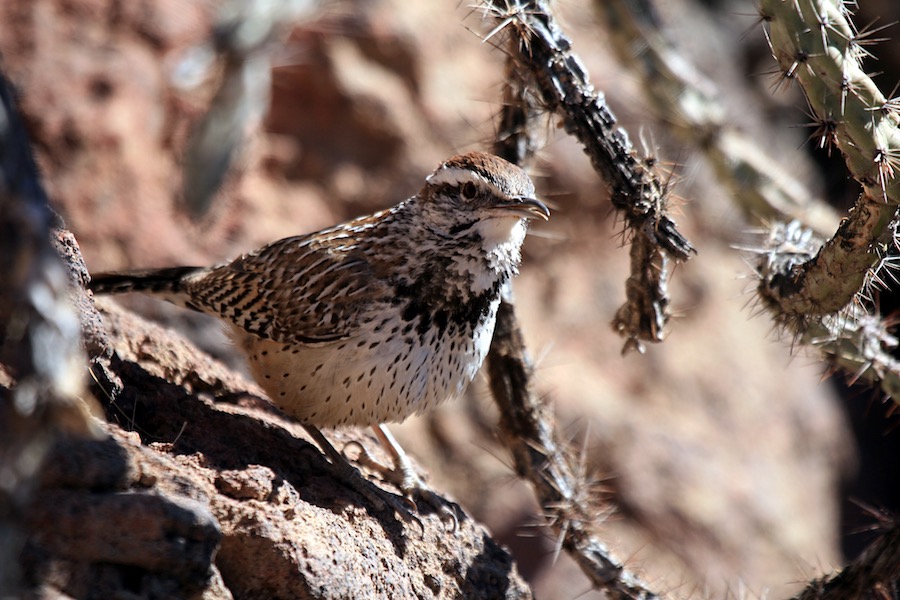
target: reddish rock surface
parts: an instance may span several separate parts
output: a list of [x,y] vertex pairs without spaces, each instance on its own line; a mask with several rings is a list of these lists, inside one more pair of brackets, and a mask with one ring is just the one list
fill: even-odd
[[250,383],[207,357],[194,346],[105,302],[102,317],[116,353],[111,369],[121,377],[123,390],[107,408],[107,440],[61,442],[47,460],[41,490],[26,516],[32,535],[25,553],[26,577],[47,587],[77,598],[110,598],[127,591],[145,598],[186,597],[201,593],[206,598],[252,598],[471,597],[516,598],[531,596],[510,555],[468,516],[462,514],[457,534],[448,533],[439,515],[420,513],[421,525],[367,506],[365,499],[336,483],[317,449],[298,437],[298,426],[274,412]]

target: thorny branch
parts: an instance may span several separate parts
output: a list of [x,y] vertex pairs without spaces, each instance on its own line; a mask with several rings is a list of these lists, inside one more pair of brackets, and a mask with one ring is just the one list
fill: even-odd
[[531,482],[548,524],[559,538],[561,547],[571,555],[595,587],[605,591],[611,599],[650,599],[659,597],[611,557],[609,550],[592,532],[592,525],[598,521],[599,511],[589,485],[577,476],[563,449],[555,441],[552,410],[536,394],[532,385],[532,364],[526,352],[512,303],[504,301],[500,307],[487,366],[490,387],[501,412],[500,433],[513,458],[517,473]]
[[[592,532],[601,512],[598,499],[583,476],[579,475],[568,460],[565,450],[556,443],[552,409],[536,395],[532,385],[532,364],[527,354],[511,301],[508,297],[501,303],[487,365],[490,387],[501,412],[500,435],[512,455],[518,475],[530,481],[549,525],[566,551],[572,556],[595,587],[605,590],[611,598],[632,599],[648,599],[658,597],[612,558],[608,549]],[[510,57],[507,63],[507,81],[497,140],[493,149],[496,154],[520,165],[534,154],[535,143],[531,135],[533,122],[541,112],[534,98],[528,94],[531,74]]]
[[[885,393],[895,398],[900,398],[900,362],[893,356],[900,345],[900,340],[890,332],[891,324],[885,321],[880,315],[868,313],[860,303],[853,303],[840,312],[810,320],[804,324],[802,331],[796,333],[798,343],[815,347],[828,356],[830,361],[850,374],[853,381],[860,379],[879,385]],[[787,224],[776,224],[770,228],[768,237],[759,249],[750,249],[758,255],[757,269],[762,285],[776,285],[782,274],[812,259],[822,246],[823,240],[795,220]]]
[[[838,216],[824,201],[817,199],[761,148],[744,134],[731,125],[713,82],[706,79],[667,37],[653,9],[653,3],[642,0],[599,0],[594,3],[620,60],[639,76],[644,90],[664,122],[678,136],[689,141],[705,154],[721,180],[731,188],[733,198],[751,218],[767,220],[768,238],[759,248],[748,248],[761,258],[756,264],[764,299],[777,295],[784,276],[814,259],[828,237],[838,228]],[[802,331],[794,331],[800,343],[814,346],[853,377],[866,379],[894,397],[900,397],[900,365],[890,354],[899,344],[882,317],[867,313],[861,303],[851,303],[842,312],[796,321],[775,317],[787,326],[802,325]],[[814,135],[819,148],[831,147],[834,130],[830,125],[821,124]],[[897,260],[886,255],[874,276],[886,280],[882,272]]]
[[824,137],[824,143],[840,150],[851,174],[864,188],[855,206],[827,242],[802,232],[796,223],[772,227],[769,247],[762,252],[775,257],[786,247],[790,252],[783,257],[759,262],[759,297],[766,308],[801,340],[822,345],[822,349],[856,378],[864,378],[877,384],[898,402],[900,366],[892,355],[899,343],[889,331],[893,325],[873,311],[875,293],[896,278],[897,250],[896,213],[900,200],[900,180],[896,176],[900,158],[900,112],[894,101],[887,101],[862,68],[864,35],[853,26],[846,4],[829,1],[799,0],[788,5],[767,0],[760,3],[760,13],[768,28],[768,41],[780,65],[782,81],[799,81]]
[[900,593],[900,521],[893,519],[879,538],[865,550],[858,559],[835,574],[811,582],[794,600],[842,600],[848,598],[897,598]]
[[562,31],[545,0],[489,0],[486,12],[498,22],[497,30],[512,30],[511,54],[530,73],[545,105],[561,117],[566,131],[581,142],[594,167],[609,187],[613,204],[623,217],[632,242],[643,247],[632,253],[632,280],[626,288],[627,303],[617,313],[613,326],[626,340],[625,350],[633,349],[642,350],[644,341],[662,341],[663,330],[668,318],[666,289],[667,257],[680,261],[686,260],[696,251],[682,235],[666,212],[668,188],[656,169],[656,159],[639,157],[624,130],[616,126],[616,118],[606,104],[602,93],[595,91],[580,60],[572,51],[571,42]]
[[878,260],[878,250],[900,204],[900,179],[895,176],[900,163],[900,116],[896,107],[884,97],[861,66],[864,53],[859,33],[852,24],[846,3],[833,0],[799,0],[789,3],[773,0],[762,0],[759,10],[768,28],[768,37],[773,54],[780,65],[783,81],[799,81],[817,121],[829,124],[830,140],[843,154],[851,175],[862,185],[863,191],[856,204],[835,234],[812,259],[782,274],[775,286],[770,282],[760,289],[761,298],[774,310],[784,316],[783,320],[835,313],[851,303],[864,284],[867,272]]

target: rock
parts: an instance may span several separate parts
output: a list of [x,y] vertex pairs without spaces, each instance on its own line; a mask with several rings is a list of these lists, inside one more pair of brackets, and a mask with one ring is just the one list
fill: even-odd
[[[173,333],[128,314],[109,301],[98,302],[114,353],[111,368],[124,384],[121,393],[105,403],[107,439],[99,441],[68,439],[59,443],[46,461],[39,489],[27,515],[29,539],[24,561],[27,582],[75,598],[107,598],[129,593],[145,598],[191,597],[200,594],[207,598],[360,598],[364,597],[491,598],[530,598],[530,588],[521,580],[511,557],[483,527],[462,512],[458,532],[449,532],[438,514],[420,513],[421,526],[370,506],[365,499],[332,478],[324,455],[298,435],[300,428],[261,398],[257,388]],[[374,444],[355,433],[341,433],[337,440]]]

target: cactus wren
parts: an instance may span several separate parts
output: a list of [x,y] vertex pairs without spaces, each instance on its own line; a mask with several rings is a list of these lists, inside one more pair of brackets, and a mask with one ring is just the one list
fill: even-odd
[[174,268],[96,275],[89,287],[97,293],[144,292],[222,319],[247,359],[254,378],[278,407],[301,423],[343,475],[378,506],[385,505],[362,486],[360,473],[320,434],[319,427],[371,426],[393,460],[394,469],[381,469],[407,496],[416,495],[432,502],[434,498],[413,471],[408,459],[383,425],[429,409],[461,393],[479,369],[490,347],[502,287],[517,273],[528,218],[549,218],[549,209],[534,197],[534,185],[522,169],[493,155],[475,152],[453,157],[438,167],[415,196],[393,207],[315,233],[283,239],[220,266]]

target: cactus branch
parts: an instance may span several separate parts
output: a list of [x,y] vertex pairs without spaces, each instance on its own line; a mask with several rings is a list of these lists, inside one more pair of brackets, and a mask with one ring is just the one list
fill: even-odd
[[[672,131],[704,152],[722,181],[732,189],[734,199],[750,217],[764,220],[770,235],[762,247],[750,250],[759,253],[757,265],[763,304],[774,312],[777,321],[791,330],[799,343],[811,345],[855,377],[877,384],[891,396],[900,390],[900,364],[890,355],[898,342],[889,332],[891,324],[865,310],[862,302],[833,303],[839,310],[815,317],[782,311],[781,298],[797,282],[790,278],[814,259],[838,226],[838,215],[822,200],[816,199],[759,146],[730,125],[714,84],[697,71],[663,32],[650,4],[636,0],[613,0],[594,3],[620,59],[640,77],[646,94]],[[860,284],[874,283],[892,276],[891,239],[860,250],[853,245],[854,234],[848,229],[872,213],[867,205],[842,226],[827,256],[840,255],[835,268],[842,268],[841,275],[820,282],[816,301],[839,294],[834,281],[846,282],[851,293],[858,291]],[[838,122],[831,110],[821,117],[810,107],[816,128],[812,136],[819,148],[830,151],[838,142]],[[785,82],[798,78],[798,66],[792,62],[783,74]],[[855,45],[868,44],[876,30],[855,35]],[[880,110],[897,113],[897,101],[886,101]],[[865,274],[873,262],[881,256],[881,265]],[[772,21],[764,12],[762,22]],[[821,275],[814,269],[812,278]]]
[[855,561],[834,574],[813,581],[799,594],[794,596],[794,600],[838,600],[848,598],[896,598],[900,582],[900,523],[894,518],[887,518],[882,535]]
[[888,232],[900,200],[900,181],[895,177],[900,155],[900,132],[897,112],[862,69],[861,62],[865,50],[859,43],[860,35],[851,23],[846,7],[842,2],[823,0],[797,0],[793,2],[762,0],[760,10],[768,27],[768,40],[785,79],[799,82],[818,121],[832,123],[834,145],[843,153],[850,173],[861,185],[863,190],[856,204],[833,237],[827,241],[812,259],[767,282],[760,292],[769,307],[786,315],[823,315],[835,313],[849,304],[865,282],[866,273],[878,260],[878,242]]
[[[780,323],[795,332],[799,343],[817,348],[835,365],[850,373],[852,378],[879,385],[886,394],[900,399],[900,362],[893,356],[900,343],[890,331],[892,323],[886,321],[879,315],[869,314],[861,303],[852,303],[839,312],[814,318],[786,317]],[[768,238],[759,249],[750,249],[758,254],[757,269],[761,281],[760,288],[777,286],[782,273],[789,272],[797,265],[801,265],[812,259],[822,246],[822,239],[795,220],[787,224],[775,224],[769,230]]]
[[[667,214],[667,187],[657,168],[655,159],[639,157],[625,131],[616,125],[616,118],[606,104],[602,93],[596,92],[580,59],[573,53],[571,42],[560,28],[544,0],[494,0],[486,3],[486,11],[498,23],[493,32],[508,28],[515,42],[510,53],[532,76],[544,103],[561,117],[565,130],[581,142],[595,169],[610,188],[612,203],[623,217],[632,242],[641,246],[641,250],[632,252],[632,281],[642,284],[626,286],[626,304],[618,312],[613,326],[626,340],[625,349],[642,349],[644,341],[662,341],[663,328],[668,318],[667,308],[665,255],[679,261],[687,260],[696,251],[677,230],[674,222]],[[656,285],[655,290],[647,290],[646,285]]]
[[535,393],[532,382],[532,364],[526,352],[512,304],[504,300],[498,312],[497,322],[487,365],[490,388],[501,410],[500,432],[506,446],[510,449],[517,472],[531,482],[549,525],[560,538],[560,545],[573,558],[595,587],[604,590],[609,598],[650,600],[659,597],[611,557],[609,550],[593,533],[591,525],[597,521],[596,499],[568,461],[563,448],[555,441],[552,410]]
[[[610,598],[633,599],[648,599],[657,597],[612,557],[609,551],[592,530],[603,510],[599,498],[568,458],[566,448],[557,442],[555,420],[550,406],[535,393],[532,381],[533,366],[526,350],[511,299],[508,294],[501,303],[491,347],[486,364],[490,387],[501,414],[499,429],[500,438],[511,454],[517,473],[531,483],[548,525],[560,541],[560,546],[569,553],[596,588],[605,590]],[[512,162],[521,164],[531,159],[537,148],[533,134],[537,118],[543,113],[530,91],[534,83],[528,70],[519,68],[519,62],[511,56],[507,61],[507,74],[497,136],[493,149],[496,154]]]

